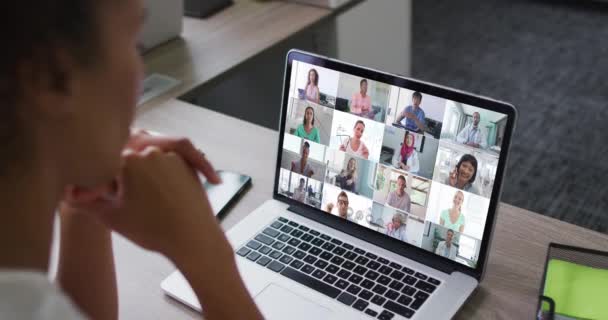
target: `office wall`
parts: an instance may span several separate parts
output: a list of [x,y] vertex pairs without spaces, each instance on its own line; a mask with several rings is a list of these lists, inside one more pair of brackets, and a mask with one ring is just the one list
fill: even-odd
[[394,73],[406,75],[410,75],[411,49],[411,0],[387,0],[375,1],[365,1],[336,18],[337,45],[338,57],[356,64],[364,65],[381,70],[385,70]]

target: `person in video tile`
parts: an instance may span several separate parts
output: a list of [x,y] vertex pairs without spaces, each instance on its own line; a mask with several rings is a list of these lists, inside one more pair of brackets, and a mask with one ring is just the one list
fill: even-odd
[[417,173],[419,170],[419,161],[417,152],[415,149],[415,136],[409,132],[406,132],[400,153],[398,165],[398,168],[413,173]]
[[395,213],[392,218],[391,222],[387,224],[386,229],[387,227],[386,234],[387,235],[402,241],[407,241],[406,232],[406,216],[400,213]]
[[410,196],[405,192],[406,184],[406,180],[403,175],[399,175],[397,182],[397,187],[395,191],[390,192],[387,198],[387,204],[393,207],[403,211],[410,212],[411,208],[411,203]]
[[303,123],[298,126],[295,132],[295,135],[302,138],[313,141],[320,144],[320,137],[318,128],[314,127],[315,122],[315,118],[314,109],[309,105],[305,110],[305,114],[303,119]]
[[454,195],[452,208],[443,210],[440,214],[440,225],[450,229],[456,230],[461,233],[464,231],[465,223],[465,218],[462,212],[462,205],[464,201],[464,193],[461,191],[456,191],[455,195]]
[[448,229],[446,235],[446,239],[443,241],[439,242],[435,251],[435,253],[439,255],[450,259],[453,260],[455,259],[457,254],[457,250],[456,246],[453,245],[452,240],[454,235],[454,231],[450,229]]
[[351,137],[345,142],[340,146],[339,150],[347,153],[353,155],[358,156],[367,160],[369,156],[369,150],[361,139],[363,135],[365,128],[365,123],[359,119],[355,124],[353,136]]
[[478,166],[478,162],[474,155],[466,154],[461,157],[455,168],[450,174],[447,179],[446,184],[447,184],[458,189],[473,193],[478,193],[477,189],[473,186],[474,180],[475,182]]
[[412,105],[407,106],[398,116],[396,120],[399,123],[403,126],[408,130],[418,133],[423,133],[425,129],[425,112],[420,106],[422,99],[422,94],[419,92],[414,92],[412,96]]
[[293,161],[291,164],[291,171],[301,174],[305,176],[310,177],[314,174],[314,172],[308,163],[308,157],[310,150],[310,145],[308,142],[304,142],[302,146],[301,153],[301,159],[297,161]]
[[341,171],[339,175],[336,176],[336,185],[342,189],[350,191],[356,193],[357,168],[357,163],[354,157],[349,159],[346,169]]
[[314,69],[310,69],[308,73],[308,77],[307,84],[305,88],[305,94],[306,100],[319,104],[320,100],[320,96],[318,84],[319,80],[319,76],[317,71]]
[[[339,217],[347,220],[351,220],[351,217],[348,216],[349,201],[348,196],[345,191],[341,191],[338,195],[337,197],[338,211],[338,215]],[[334,204],[330,202],[326,206],[326,212],[331,213],[334,207]]]
[[473,112],[473,122],[465,127],[457,136],[456,141],[463,144],[476,148],[487,148],[487,136],[484,130],[478,126],[481,118],[479,112]]
[[300,178],[299,185],[294,191],[293,195],[293,199],[298,200],[296,201],[304,202],[306,194],[305,181],[305,179],[304,178]]
[[371,110],[371,97],[367,93],[368,82],[365,78],[360,81],[360,91],[354,94],[351,100],[350,112],[357,115],[367,117]]

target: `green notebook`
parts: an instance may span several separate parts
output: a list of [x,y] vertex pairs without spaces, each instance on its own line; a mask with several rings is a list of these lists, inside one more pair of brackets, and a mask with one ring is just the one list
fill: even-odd
[[555,313],[579,319],[608,319],[608,270],[604,269],[599,269],[572,263],[561,260],[553,259],[548,263],[545,281],[544,295],[553,299],[555,303]]

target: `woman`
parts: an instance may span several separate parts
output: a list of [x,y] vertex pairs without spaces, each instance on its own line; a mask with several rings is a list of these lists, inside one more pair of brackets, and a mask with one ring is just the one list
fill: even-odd
[[399,154],[397,167],[403,170],[408,171],[412,173],[417,174],[419,170],[419,159],[417,153],[415,149],[415,139],[414,135],[409,132],[406,132],[400,153]]
[[446,184],[447,184],[458,189],[473,193],[478,194],[478,190],[473,184],[475,180],[478,167],[478,163],[476,158],[470,154],[466,154],[461,157],[455,168],[450,174],[447,179]]
[[456,230],[461,233],[464,231],[465,225],[465,218],[462,212],[462,207],[464,200],[464,193],[461,191],[457,191],[454,196],[452,208],[444,210],[440,213],[440,225],[441,225],[449,229]]
[[305,89],[305,94],[306,100],[319,104],[320,102],[320,95],[318,85],[319,78],[318,73],[315,69],[310,69],[308,73],[307,82]]
[[357,163],[354,158],[350,158],[348,162],[346,170],[342,170],[342,171],[336,178],[336,185],[342,189],[356,193],[357,168]]
[[305,110],[305,114],[303,119],[303,123],[298,126],[295,133],[296,136],[319,143],[320,143],[319,130],[314,126],[315,122],[315,118],[314,109],[309,105]]
[[387,235],[405,242],[407,242],[406,231],[406,219],[404,215],[400,213],[395,213],[392,218],[391,222],[387,224],[386,229],[386,235]]
[[359,119],[355,124],[354,129],[353,137],[351,137],[339,147],[339,150],[345,152],[349,154],[358,156],[364,159],[368,159],[369,155],[369,151],[365,144],[361,139],[365,129],[365,123]]
[[[204,191],[194,172],[199,171],[213,184],[220,181],[212,167],[188,140],[151,137],[143,133],[131,134],[130,128],[141,83],[142,68],[137,43],[144,10],[139,0],[106,1],[94,0],[57,0],[31,2],[1,1],[0,10],[11,13],[0,21],[0,32],[10,36],[10,45],[4,47],[0,61],[0,138],[3,157],[0,166],[0,196],[2,203],[0,234],[0,319],[116,319],[118,315],[118,299],[111,238],[112,230],[146,249],[163,254],[173,262],[189,282],[202,306],[207,319],[261,319],[260,314],[239,277],[233,251],[216,220]],[[49,263],[56,209],[59,209],[60,229],[59,261],[54,284],[48,280]],[[239,308],[225,308],[236,304]]]

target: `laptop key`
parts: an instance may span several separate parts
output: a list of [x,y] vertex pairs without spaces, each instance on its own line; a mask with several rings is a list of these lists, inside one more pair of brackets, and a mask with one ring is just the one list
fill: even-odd
[[380,263],[379,263],[375,261],[370,261],[367,265],[368,268],[372,270],[376,270],[380,267]]
[[282,253],[276,250],[275,250],[271,252],[269,256],[274,259],[278,259],[277,260],[282,256]]
[[358,286],[354,284],[351,284],[347,289],[346,291],[354,295],[356,295],[361,291],[361,287]]
[[263,254],[267,254],[273,250],[271,248],[267,246],[262,246],[264,247],[261,247],[258,251]]
[[372,289],[372,293],[373,292],[379,295],[383,295],[387,290],[387,288],[379,284],[375,284],[377,285]]
[[319,269],[315,270],[312,274],[312,276],[316,278],[321,279],[326,275],[326,272]]
[[319,238],[316,238],[312,240],[311,243],[312,244],[316,246],[322,246],[325,242],[325,241]]
[[287,267],[280,274],[310,288],[317,291],[322,293],[332,298],[336,298],[340,294],[340,290],[329,285],[294,269]]
[[248,242],[246,246],[254,250],[260,249],[259,248],[263,245],[258,242],[253,240],[252,240]]
[[245,256],[251,251],[251,249],[244,247],[243,247],[239,249],[236,253],[239,255],[244,257]]
[[336,266],[331,264],[324,270],[327,271],[328,273],[335,274],[337,271],[338,273],[339,268]]
[[284,223],[286,223],[290,220],[287,220],[287,219],[283,217],[279,217],[278,220]]
[[277,242],[279,241],[275,242],[272,246],[274,248],[278,250],[280,250],[285,247],[285,244],[281,242]]
[[414,310],[411,309],[400,305],[392,301],[388,301],[384,306],[384,308],[401,316],[409,319],[410,318],[414,315]]
[[297,228],[305,232],[308,232],[310,229],[307,227],[303,225],[301,225]]
[[426,293],[421,291],[419,291],[415,294],[415,298],[418,299],[426,301],[427,298],[428,300],[429,294]]
[[287,254],[293,254],[295,252],[295,248],[294,248],[290,246],[287,246],[281,251]]
[[301,240],[295,238],[291,238],[288,242],[288,244],[295,247],[299,245],[301,242]]
[[293,231],[293,228],[287,225],[285,225],[279,230],[281,231],[288,234]]
[[311,234],[315,236],[319,236],[321,234],[317,231],[312,229],[308,232]]
[[399,264],[394,262],[392,262],[389,265],[391,268],[399,270],[403,267]]
[[325,282],[330,284],[334,284],[337,280],[338,279],[334,276],[330,274],[329,274],[322,280]]
[[376,280],[378,278],[379,274],[376,272],[372,270],[369,270],[365,275],[365,277],[372,280]]
[[273,261],[269,263],[267,267],[268,268],[276,272],[279,272],[285,268],[285,266],[281,263],[277,261]]
[[393,270],[391,267],[384,265],[378,269],[378,272],[384,275],[390,275]]
[[341,269],[337,274],[337,276],[343,279],[347,279],[351,276],[351,272],[347,271],[343,269]]
[[334,255],[328,252],[323,252],[319,257],[325,260],[330,260],[333,256]]
[[331,251],[337,246],[331,243],[327,242],[322,246],[321,247],[321,248],[328,251]]
[[410,286],[407,286],[407,285],[400,291],[403,293],[409,296],[413,296],[417,290]]
[[290,237],[287,234],[283,233],[278,237],[278,241],[279,240],[283,242],[285,242],[289,241]]
[[415,285],[416,288],[426,292],[428,293],[432,293],[435,291],[436,287],[436,286],[429,283],[425,281],[421,280],[419,280]]
[[279,260],[281,263],[288,264],[293,260],[294,260],[293,258],[287,255],[283,255]]
[[419,272],[416,272],[415,275],[415,277],[423,280],[427,280],[428,276],[425,275]]
[[309,274],[313,272],[314,271],[314,267],[310,266],[312,265],[307,264],[305,265],[301,268],[302,273]]
[[370,316],[375,318],[378,314],[377,312],[371,309],[367,309],[366,311],[365,309],[365,314],[370,315]]
[[296,230],[294,230],[289,234],[292,236],[296,238],[297,238],[301,237],[304,233],[303,231],[295,229]]
[[298,269],[299,269],[305,264],[301,261],[297,260],[293,260],[290,264],[291,267],[297,270]]
[[280,233],[280,232],[273,228],[266,228],[263,232],[264,234],[269,236],[273,238],[276,238]]
[[374,295],[374,296],[371,300],[371,302],[377,305],[381,306],[386,302],[386,298],[383,297],[379,295]]
[[431,277],[429,277],[428,280],[428,282],[434,285],[439,286],[441,282],[438,280]]
[[387,264],[389,264],[389,260],[381,257],[380,257],[376,260],[379,262],[386,265]]
[[344,259],[338,256],[334,256],[330,261],[331,262],[338,266],[340,266],[344,261]]
[[375,284],[374,282],[368,279],[364,279],[361,283],[361,286],[366,289],[372,289]]
[[355,248],[352,250],[356,253],[361,255],[366,253],[367,252],[359,248]]
[[299,225],[299,224],[293,221],[289,221],[288,224],[293,227],[298,227]]
[[351,251],[347,252],[342,256],[346,259],[351,260],[351,261],[356,259],[358,256],[357,254]]
[[390,277],[396,280],[400,280],[406,275],[403,272],[396,270],[390,274]]
[[359,294],[359,296],[361,299],[368,300],[372,298],[374,294],[370,291],[366,290],[362,290]]
[[350,270],[354,269],[356,265],[353,263],[349,261],[346,261],[342,266],[342,268],[349,270]]
[[367,301],[360,299],[359,299],[351,306],[357,310],[362,311],[366,309],[369,304]]
[[355,274],[354,274],[348,279],[351,283],[358,284],[363,280],[363,278]]
[[391,311],[384,310],[378,317],[379,320],[390,320],[394,317],[394,313],[390,312]]
[[398,281],[394,280],[390,283],[389,288],[393,289],[397,291],[399,291],[403,288],[404,284]]
[[413,285],[417,280],[417,279],[409,275],[405,277],[403,281],[407,284],[409,285]]
[[280,229],[283,225],[284,224],[279,221],[276,221],[272,223],[271,226],[272,227],[276,229]]
[[359,256],[356,260],[355,258],[355,263],[362,265],[366,265],[369,261],[369,259],[365,257],[361,256]]
[[392,290],[388,290],[385,294],[384,296],[389,299],[392,300],[396,300],[401,295],[396,291]]
[[377,282],[383,285],[390,285],[388,284],[392,281],[391,280],[390,278],[383,275],[381,275],[377,280]]
[[351,250],[355,247],[347,243],[343,243],[342,246],[343,247],[346,249]]
[[254,252],[250,252],[248,256],[247,254],[247,259],[251,260],[252,261],[256,261],[261,255],[260,253],[256,252],[252,251]]
[[402,271],[406,273],[407,274],[411,275],[414,274],[414,270],[413,270],[409,268],[404,266],[402,269]]
[[311,255],[307,255],[304,259],[305,262],[311,264],[313,264],[317,259],[317,258]]
[[344,289],[348,287],[349,283],[347,281],[340,279],[335,283],[335,286],[341,289]]
[[311,248],[308,252],[309,252],[309,254],[317,256],[324,251],[322,251],[322,250],[316,247]]
[[339,256],[343,255],[346,251],[347,250],[341,247],[337,247],[331,252],[333,253],[338,256]]
[[318,268],[323,269],[326,267],[327,267],[328,264],[329,263],[323,260],[319,260],[313,265]]
[[374,254],[370,252],[368,252],[364,255],[367,257],[374,260],[378,258],[377,255]]
[[311,235],[309,234],[305,234],[299,239],[302,239],[304,241],[309,242],[315,238]]
[[354,270],[352,271],[360,275],[364,275],[368,270],[364,267],[360,266],[356,266]]
[[264,256],[259,259],[258,259],[256,263],[262,266],[266,266],[266,265],[273,260],[268,257]]
[[258,234],[254,239],[262,243],[267,245],[271,245],[274,241],[273,239],[263,234]]
[[407,306],[414,300],[410,297],[405,295],[401,295],[396,301],[405,306]]
[[343,242],[339,240],[334,238],[334,239],[331,240],[332,243],[337,245],[341,245]]
[[320,234],[320,236],[323,240],[328,241],[332,239],[331,237],[325,234]]
[[300,250],[298,250],[292,255],[297,259],[303,259],[306,255],[306,253]]
[[337,300],[349,306],[356,300],[356,297],[346,292],[342,292],[338,298]]

